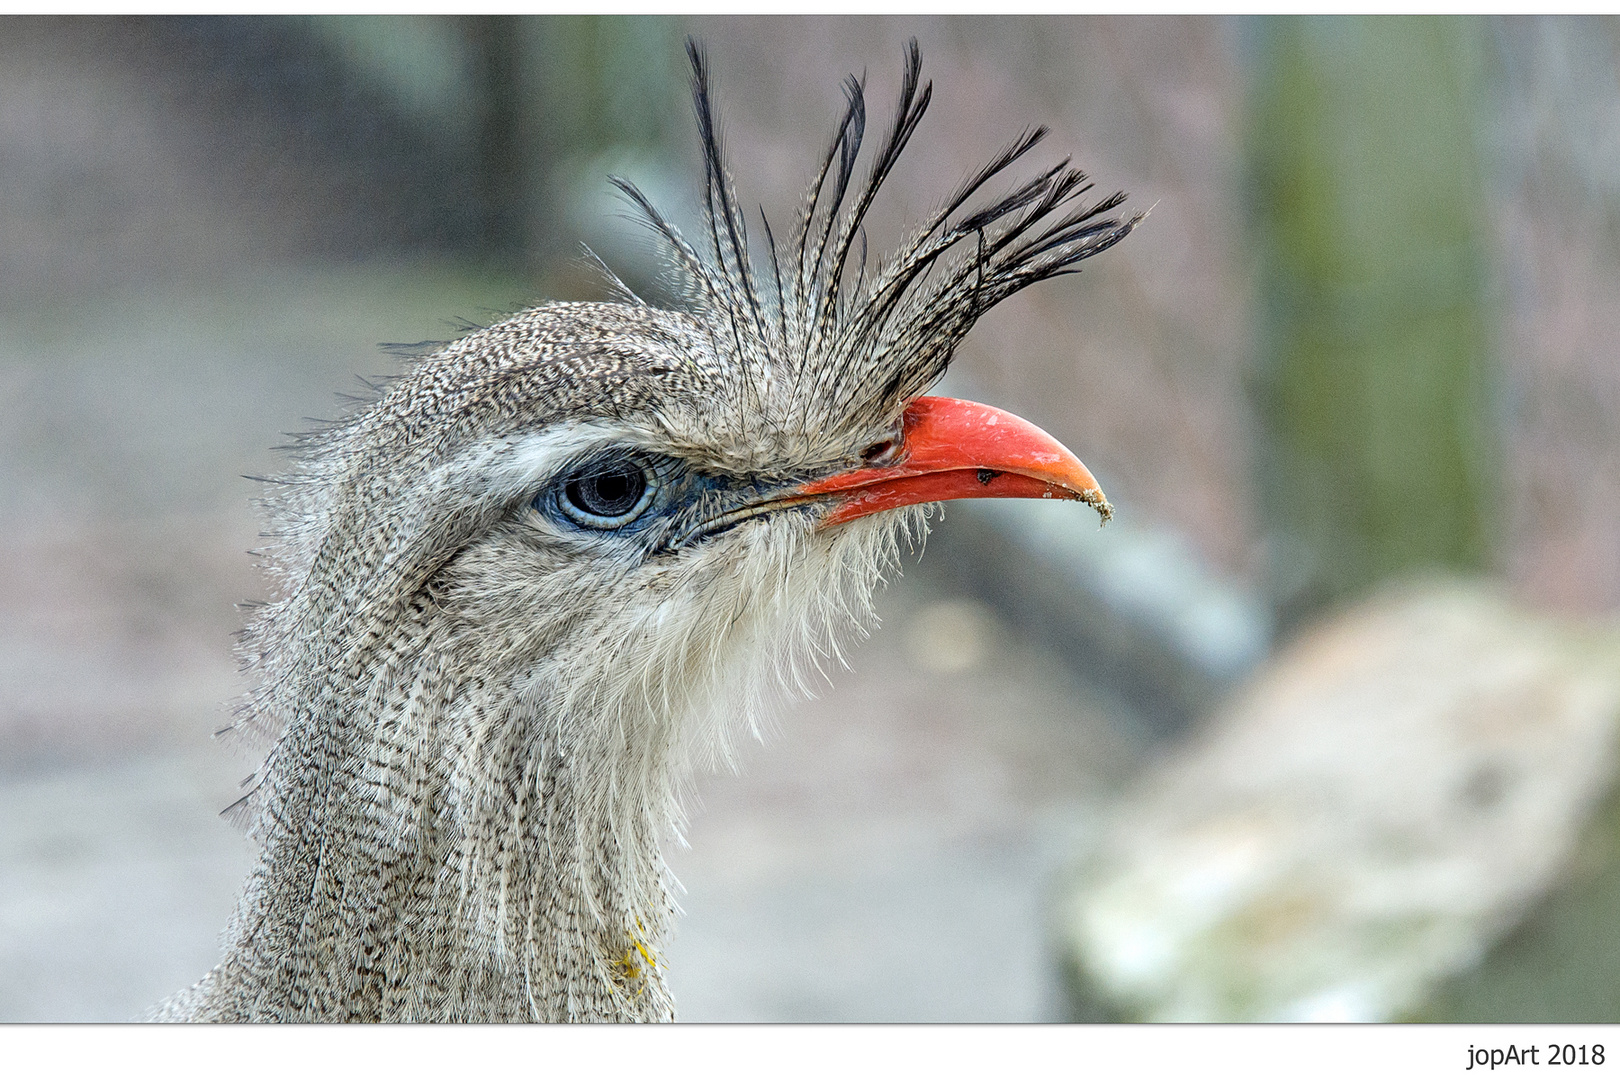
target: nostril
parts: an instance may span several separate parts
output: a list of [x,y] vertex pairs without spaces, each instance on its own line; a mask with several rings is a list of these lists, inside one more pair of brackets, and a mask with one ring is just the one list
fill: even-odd
[[896,439],[886,439],[873,444],[862,451],[861,457],[868,465],[883,465],[892,460],[897,446]]

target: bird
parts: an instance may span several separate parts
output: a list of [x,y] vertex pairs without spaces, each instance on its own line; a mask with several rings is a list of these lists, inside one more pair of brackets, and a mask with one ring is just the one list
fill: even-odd
[[1091,200],[1089,179],[1065,159],[1019,181],[1009,175],[1047,133],[1028,128],[960,185],[885,258],[867,259],[866,216],[933,97],[915,39],[905,48],[897,105],[884,133],[868,141],[865,80],[847,77],[839,122],[787,233],[752,237],[723,150],[708,52],[689,40],[692,96],[703,165],[702,224],[691,241],[630,181],[609,177],[668,259],[668,299],[648,303],[611,274],[612,300],[545,303],[471,331],[424,357],[343,418],[299,438],[287,472],[266,487],[269,592],[237,646],[253,687],[238,704],[231,729],[268,747],[233,814],[259,847],[214,969],[155,1009],[153,1019],[178,1021],[668,1021],[676,1015],[663,960],[676,912],[673,880],[660,851],[680,832],[691,777],[733,750],[783,698],[811,691],[824,666],[873,623],[872,599],[940,501],[981,496],[1072,500],[1113,515],[1095,478],[1072,452],[1032,423],[988,405],[928,395],[976,319],[1005,298],[1114,246],[1140,222],[1121,192]]

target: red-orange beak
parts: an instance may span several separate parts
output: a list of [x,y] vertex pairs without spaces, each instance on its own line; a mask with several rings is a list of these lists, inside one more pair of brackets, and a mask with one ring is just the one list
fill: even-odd
[[842,524],[876,512],[914,504],[968,498],[1056,498],[1083,502],[1095,508],[1106,523],[1113,510],[1091,473],[1074,454],[1043,430],[1011,413],[975,402],[939,397],[922,397],[913,401],[904,413],[898,465],[856,469],[808,483],[794,492],[795,496],[838,496],[837,502],[822,519],[823,526]]

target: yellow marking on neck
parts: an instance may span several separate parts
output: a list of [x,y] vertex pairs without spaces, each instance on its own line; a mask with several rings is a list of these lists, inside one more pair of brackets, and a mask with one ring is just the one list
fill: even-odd
[[[660,967],[659,963],[649,946],[637,936],[631,935],[631,944],[611,963],[616,982],[626,986],[632,982],[638,983],[634,992],[638,997],[646,988],[645,977]],[[644,932],[644,928],[638,920],[638,928]]]

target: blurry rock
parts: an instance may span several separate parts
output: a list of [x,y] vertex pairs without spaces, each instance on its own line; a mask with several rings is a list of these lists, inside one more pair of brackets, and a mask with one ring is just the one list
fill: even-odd
[[[1143,1020],[1383,1020],[1440,1016],[1479,1019],[1454,988],[1474,978],[1486,953],[1550,895],[1593,889],[1592,878],[1616,859],[1615,844],[1582,840],[1612,816],[1602,810],[1615,777],[1617,716],[1620,712],[1620,639],[1610,630],[1583,629],[1530,615],[1484,585],[1433,583],[1399,588],[1316,628],[1271,661],[1186,750],[1144,777],[1062,897],[1057,925],[1077,1017]],[[1583,930],[1564,918],[1553,954],[1575,954],[1575,962],[1615,967],[1620,941],[1609,920]]]

